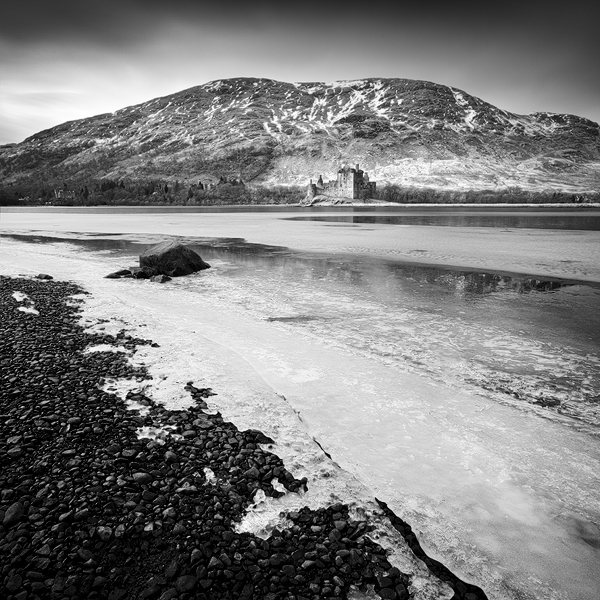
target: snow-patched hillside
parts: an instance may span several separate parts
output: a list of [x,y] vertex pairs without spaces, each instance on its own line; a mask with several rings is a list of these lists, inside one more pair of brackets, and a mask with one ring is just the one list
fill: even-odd
[[242,177],[245,181],[266,184],[303,184],[319,174],[331,178],[342,163],[359,164],[377,181],[428,187],[486,189],[518,186],[526,189],[583,191],[600,189],[600,128],[596,123],[577,116],[545,113],[518,115],[501,110],[461,90],[429,82],[400,79],[371,79],[325,83],[287,83],[268,79],[240,78],[215,81],[112,113],[75,121],[38,133],[19,144],[0,147],[0,182],[18,181],[32,177],[59,181],[110,178],[162,178],[189,181],[210,177]]

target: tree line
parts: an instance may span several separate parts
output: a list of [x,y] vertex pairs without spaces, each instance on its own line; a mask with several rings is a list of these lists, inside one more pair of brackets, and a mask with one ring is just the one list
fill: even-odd
[[[217,183],[211,184],[199,182],[192,183],[180,181],[158,180],[133,181],[105,179],[77,185],[65,182],[55,187],[40,185],[24,185],[0,186],[0,205],[57,205],[61,206],[140,205],[205,206],[225,205],[297,204],[303,201],[306,195],[306,188],[302,186],[247,186],[238,179],[229,179],[221,177]],[[510,187],[498,190],[471,190],[467,191],[418,188],[392,184],[378,188],[376,200],[401,204],[541,204],[555,203],[574,204],[600,202],[600,192],[577,194],[559,191],[540,192],[524,190],[518,187]]]
[[391,184],[378,189],[378,200],[402,204],[545,204],[558,203],[562,204],[600,202],[600,192],[589,192],[576,194],[562,191],[534,191],[524,190],[517,186],[491,190],[448,190],[429,188],[418,188]]
[[305,197],[305,189],[300,186],[255,186],[249,187],[236,179],[228,179],[221,177],[217,183],[211,184],[199,182],[191,184],[178,181],[157,180],[137,181],[113,180],[109,179],[77,186],[64,182],[60,187],[34,186],[0,186],[0,205],[55,205],[62,206],[145,205],[201,206],[247,204],[297,204]]

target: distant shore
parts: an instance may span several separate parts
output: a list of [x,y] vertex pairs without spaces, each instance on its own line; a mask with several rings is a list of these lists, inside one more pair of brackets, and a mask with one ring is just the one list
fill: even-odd
[[76,206],[52,205],[13,205],[0,207],[0,212],[27,212],[50,211],[80,212],[85,213],[91,209],[112,212],[122,210],[131,210],[139,212],[171,211],[176,212],[235,212],[240,211],[263,212],[288,211],[301,209],[311,211],[323,210],[350,211],[363,208],[368,210],[377,209],[448,211],[462,209],[484,212],[491,210],[516,210],[529,209],[539,211],[550,210],[571,211],[594,210],[600,208],[600,202],[579,204],[573,203],[491,203],[487,204],[467,203],[448,204],[416,203],[403,204],[378,202],[374,203],[359,202],[340,204],[319,204],[311,206],[304,204],[229,204],[205,206],[185,206],[161,204],[147,205],[116,205],[112,206],[104,205]]

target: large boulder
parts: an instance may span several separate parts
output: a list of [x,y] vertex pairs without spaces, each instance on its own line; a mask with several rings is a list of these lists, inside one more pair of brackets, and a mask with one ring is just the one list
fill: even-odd
[[139,256],[140,267],[151,269],[157,274],[162,274],[170,276],[180,276],[187,275],[204,269],[211,268],[209,264],[203,261],[199,254],[198,254],[190,248],[173,241],[165,241],[147,250]]

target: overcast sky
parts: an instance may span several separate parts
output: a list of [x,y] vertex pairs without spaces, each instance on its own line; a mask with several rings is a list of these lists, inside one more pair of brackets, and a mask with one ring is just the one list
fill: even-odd
[[599,1],[573,0],[559,4],[508,0],[489,7],[487,1],[395,2],[392,8],[378,0],[355,4],[307,0],[289,8],[282,2],[207,2],[200,0],[17,0],[3,3],[0,13],[0,143],[19,142],[29,135],[66,121],[111,111],[217,79],[241,76],[265,77],[286,81],[327,81],[376,77],[423,79],[456,87],[506,110],[519,113],[542,111],[573,113],[600,122],[600,5]]

